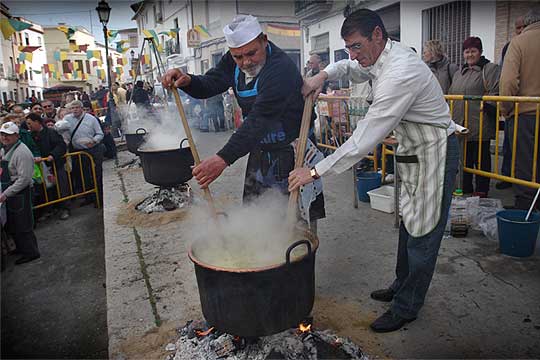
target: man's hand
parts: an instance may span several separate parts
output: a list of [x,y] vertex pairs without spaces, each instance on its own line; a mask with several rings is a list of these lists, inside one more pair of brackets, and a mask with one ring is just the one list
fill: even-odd
[[91,148],[95,146],[96,144],[97,143],[93,140],[91,141],[89,141],[84,144],[88,147],[86,148]]
[[290,172],[288,180],[288,187],[289,193],[303,185],[307,184],[314,181],[313,177],[312,177],[310,172],[310,168],[306,167],[301,167]]
[[175,87],[180,88],[187,86],[191,83],[191,76],[183,73],[180,69],[175,68],[167,71],[163,76],[162,80],[162,84],[166,89],[174,85]]
[[7,200],[7,196],[3,193],[1,194],[0,195],[0,203],[2,203],[6,201]]
[[40,163],[42,161],[41,157],[34,157],[34,163]]
[[47,158],[47,161],[52,162],[54,161],[54,157],[51,155],[50,154]]
[[318,74],[310,78],[306,78],[303,85],[302,89],[302,93],[304,97],[313,92],[313,100],[315,101],[318,96],[322,90],[324,82],[328,79],[328,74],[324,71],[320,71]]
[[219,155],[215,155],[211,157],[202,161],[198,166],[194,167],[192,173],[195,177],[202,189],[207,188],[210,183],[220,176],[223,171],[228,165]]

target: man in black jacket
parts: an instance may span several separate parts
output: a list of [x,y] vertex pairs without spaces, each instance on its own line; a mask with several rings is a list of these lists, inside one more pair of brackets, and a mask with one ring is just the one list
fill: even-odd
[[[43,165],[48,167],[50,174],[54,174],[53,168],[56,168],[56,177],[53,181],[58,181],[58,191],[56,186],[52,186],[47,192],[49,201],[55,199],[66,196],[69,194],[67,175],[65,168],[65,160],[64,156],[67,150],[66,145],[62,137],[54,129],[43,126],[42,119],[40,116],[34,113],[29,113],[26,118],[31,134],[40,151],[41,157],[35,159],[36,164],[42,162],[42,158],[46,158]],[[59,216],[61,220],[65,220],[69,218],[69,210],[65,202],[61,202],[58,206],[60,212]],[[44,197],[43,188],[39,187],[40,194]]]
[[[304,104],[303,98],[301,94],[302,78],[296,66],[287,54],[266,38],[256,18],[250,15],[239,15],[223,29],[230,51],[225,54],[217,65],[202,76],[185,74],[178,69],[171,69],[163,76],[163,85],[167,87],[174,85],[195,98],[208,98],[225,92],[229,87],[233,88],[245,119],[242,125],[231,137],[222,149],[193,169],[193,174],[204,189],[221,174],[226,167],[232,164],[238,159],[249,153],[243,195],[244,201],[249,201],[260,195],[269,188],[276,188],[287,196],[288,174],[294,167],[294,150],[290,143],[298,138]],[[309,218],[313,220],[325,217],[322,183],[313,195]]]

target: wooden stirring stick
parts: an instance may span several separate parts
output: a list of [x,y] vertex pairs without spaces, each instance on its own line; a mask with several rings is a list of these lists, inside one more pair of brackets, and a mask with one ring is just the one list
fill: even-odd
[[[174,96],[175,100],[183,125],[188,141],[194,160],[196,166],[200,164],[200,158],[193,139],[180,97],[178,91],[177,87],[171,87],[171,90]],[[205,198],[208,204],[211,214],[213,218],[217,219],[217,214],[213,198],[211,193],[208,187],[203,189]]]
[[[313,108],[313,94],[311,93],[306,97],[305,102],[302,119],[301,126],[296,149],[295,169],[303,167],[304,160],[312,114]],[[299,189],[295,189],[290,193],[289,197],[287,215],[287,224],[292,229],[296,223],[297,219],[298,203]]]

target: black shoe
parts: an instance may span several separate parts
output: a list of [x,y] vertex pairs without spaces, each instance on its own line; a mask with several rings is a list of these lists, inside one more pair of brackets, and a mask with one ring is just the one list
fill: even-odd
[[387,288],[389,289],[384,289],[373,291],[370,295],[372,299],[379,301],[386,302],[390,302],[392,301],[395,294],[394,290]]
[[370,328],[375,332],[382,333],[395,331],[399,329],[406,324],[415,320],[417,318],[407,319],[403,318],[398,315],[391,312],[391,310],[387,310],[383,315],[378,318],[372,323],[371,322]]
[[34,256],[23,256],[15,261],[15,265],[19,265],[22,264],[27,263],[40,258],[40,255],[36,255]]
[[510,188],[512,187],[512,183],[503,181],[499,181],[495,186],[495,188],[501,190],[505,189]]

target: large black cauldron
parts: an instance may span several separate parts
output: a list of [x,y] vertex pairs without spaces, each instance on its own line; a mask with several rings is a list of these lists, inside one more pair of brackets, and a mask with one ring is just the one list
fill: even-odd
[[144,138],[146,134],[147,136],[147,131],[143,128],[139,128],[134,132],[136,133],[127,133],[123,135],[125,135],[126,143],[128,151],[136,155],[139,155],[138,149],[144,141]]
[[146,182],[162,187],[170,187],[188,182],[192,177],[192,172],[191,168],[194,164],[194,159],[189,147],[182,148],[182,144],[188,139],[184,139],[180,144],[180,148],[167,150],[152,150],[142,147],[137,149],[142,163],[144,177]]
[[[194,263],[203,314],[208,323],[220,331],[243,337],[257,337],[271,335],[296,326],[310,314],[314,303],[315,285],[314,267],[315,263],[315,254],[318,247],[318,238],[309,232],[305,232],[304,240],[297,241],[289,247],[284,255],[285,263],[264,268],[244,269],[231,269],[221,268],[206,264],[197,259],[197,253],[205,249],[198,249],[196,243],[189,249],[189,257]],[[290,261],[290,251],[297,246],[307,246],[307,254],[298,259]]]

